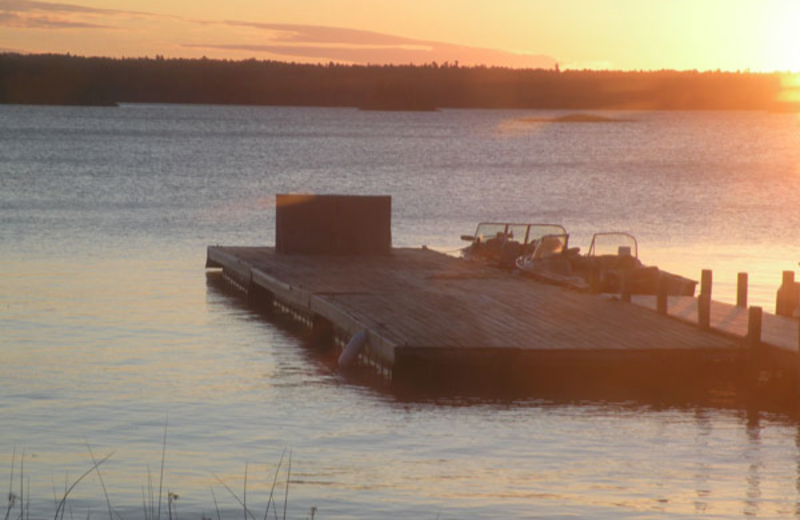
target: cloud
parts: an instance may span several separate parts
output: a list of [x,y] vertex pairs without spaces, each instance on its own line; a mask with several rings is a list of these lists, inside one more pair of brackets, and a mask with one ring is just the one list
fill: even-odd
[[108,26],[84,19],[80,15],[89,15],[108,14],[112,11],[69,4],[40,2],[32,0],[0,0],[0,26],[22,29],[90,29],[107,28]]
[[253,45],[220,45],[194,44],[185,47],[265,53],[287,57],[361,64],[392,64],[396,65],[453,62],[457,61],[463,65],[492,65],[519,68],[552,68],[556,61],[552,57],[535,55],[515,54],[496,50],[454,46],[441,44],[429,49],[414,49],[394,47],[337,47],[315,46]]
[[112,27],[106,23],[95,23],[99,19],[106,20],[110,17],[149,17],[166,18],[159,15],[143,12],[107,9],[90,7],[73,4],[44,2],[33,0],[0,0],[0,26],[28,29],[106,29]]
[[68,19],[55,16],[31,15],[22,15],[17,13],[0,11],[0,26],[15,28],[36,29],[89,29],[106,28],[107,26],[87,22],[73,21]]
[[273,40],[280,43],[302,43],[306,44],[313,43],[359,45],[425,45],[434,43],[397,36],[362,30],[333,27],[290,24],[260,23],[235,21],[227,21],[223,24],[241,27],[249,27],[280,32]]
[[367,31],[333,27],[225,21],[226,25],[251,27],[264,30],[266,42],[253,44],[187,44],[186,47],[273,54],[279,56],[327,61],[341,61],[360,64],[419,64],[435,62],[458,62],[464,65],[492,65],[519,68],[553,68],[556,62],[552,56],[508,52],[502,50],[455,45],[439,42],[415,39]]
[[[163,48],[174,46],[230,53],[258,53],[270,57],[309,61],[331,61],[358,64],[412,64],[458,62],[463,65],[484,65],[520,68],[552,68],[557,61],[551,56],[523,53],[516,53],[495,49],[464,46],[349,28],[295,24],[267,23],[237,20],[213,21],[142,12],[89,7],[70,3],[33,0],[0,0],[0,27],[37,30],[80,30],[117,29],[117,32],[135,27],[139,35],[148,29],[140,25],[143,18],[198,28],[215,26],[213,30],[197,36],[203,43],[164,41],[165,31],[157,35],[162,49],[156,49],[142,41],[141,46],[144,52],[163,52]],[[114,38],[113,32],[105,31],[97,38]],[[97,40],[95,47],[104,48],[104,41]],[[184,30],[175,30],[173,34],[185,34]],[[211,32],[217,41],[209,42]]]
[[150,13],[135,11],[130,11],[107,9],[83,6],[74,4],[43,2],[34,0],[0,0],[0,11],[4,11],[21,13],[32,12],[82,13],[85,14],[110,14],[114,15],[121,14],[133,14],[149,16],[157,16]]

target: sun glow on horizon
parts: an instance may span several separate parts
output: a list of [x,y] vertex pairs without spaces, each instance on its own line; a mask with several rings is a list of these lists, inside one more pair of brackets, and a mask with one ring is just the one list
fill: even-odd
[[791,74],[785,74],[781,76],[781,91],[776,101],[782,104],[800,106],[800,74],[796,73]]
[[258,59],[320,63],[334,62],[367,64],[453,62],[527,68],[550,68],[557,62],[562,69],[673,70],[711,70],[800,73],[800,3],[795,0],[604,0],[573,0],[561,3],[538,0],[441,0],[432,4],[426,0],[387,0],[383,2],[341,1],[334,10],[328,0],[308,0],[300,4],[261,5],[241,0],[222,3],[201,2],[189,4],[188,0],[64,0],[60,2],[24,0],[0,2],[0,49],[37,53],[69,53],[88,56],[156,56],[197,58]]
[[783,0],[776,3],[767,3],[767,7],[753,23],[762,39],[759,60],[761,64],[758,69],[766,72],[771,71],[800,73],[800,33],[798,29],[800,25],[800,3],[793,0]]

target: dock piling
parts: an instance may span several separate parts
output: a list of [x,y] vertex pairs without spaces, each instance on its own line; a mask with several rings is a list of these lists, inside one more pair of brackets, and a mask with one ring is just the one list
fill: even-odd
[[705,294],[701,293],[698,297],[698,303],[697,307],[698,315],[698,327],[703,330],[710,330],[710,316],[711,298],[710,294]]
[[748,312],[747,341],[747,345],[751,348],[757,348],[761,345],[763,311],[762,307],[756,306],[750,307]]
[[706,295],[710,298],[712,291],[712,281],[713,275],[712,270],[707,269],[703,269],[701,273],[701,284],[700,295]]
[[737,307],[747,307],[748,297],[748,273],[744,272],[739,272],[737,278]]
[[662,276],[658,279],[657,294],[657,300],[656,305],[658,314],[664,315],[668,315],[668,295],[669,283],[667,279]]
[[797,306],[798,300],[797,288],[795,282],[795,275],[794,271],[783,271],[782,276],[782,283],[777,292],[776,303],[776,314],[783,316],[792,316]]
[[697,307],[698,317],[698,327],[703,330],[710,330],[710,324],[711,295],[712,291],[712,271],[708,269],[703,269],[701,272],[701,286],[700,293],[698,297]]

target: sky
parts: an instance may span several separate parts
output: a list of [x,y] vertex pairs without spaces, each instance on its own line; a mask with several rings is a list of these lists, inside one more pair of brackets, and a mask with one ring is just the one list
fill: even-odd
[[800,0],[293,0],[66,0],[58,2],[39,0],[0,0],[0,52],[65,53],[87,56],[137,57],[148,56],[245,59],[249,58],[318,63],[336,62],[365,64],[452,63],[544,68],[646,70],[800,71]]

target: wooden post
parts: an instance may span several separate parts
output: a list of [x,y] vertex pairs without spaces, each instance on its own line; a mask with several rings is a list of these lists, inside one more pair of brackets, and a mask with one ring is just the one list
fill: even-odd
[[709,294],[702,294],[702,292],[698,298],[698,326],[700,329],[707,330],[710,328],[710,312],[711,298]]
[[776,303],[776,314],[783,316],[792,316],[797,303],[797,298],[795,286],[795,275],[794,271],[783,271],[782,276],[782,283],[777,292]]
[[762,307],[754,306],[749,308],[748,317],[747,343],[750,348],[756,348],[761,344],[762,326],[762,321],[763,311]]
[[747,307],[748,295],[748,273],[744,272],[739,272],[737,278],[737,307]]
[[794,287],[795,275],[794,271],[782,271],[782,284],[779,293],[781,295],[781,303],[783,311],[781,314],[788,316],[790,316],[794,309]]
[[703,269],[701,273],[701,288],[697,303],[698,317],[698,326],[700,329],[707,330],[710,328],[710,311],[711,303],[712,281],[712,271],[708,269]]
[[658,314],[667,315],[668,313],[668,295],[669,283],[667,279],[663,276],[659,278],[657,288],[657,294],[656,309]]
[[703,269],[701,273],[701,286],[700,295],[706,295],[710,297],[712,292],[712,270],[707,269]]
[[621,272],[621,285],[620,289],[621,293],[621,299],[623,302],[630,303],[631,301],[631,272],[627,269],[623,269]]

